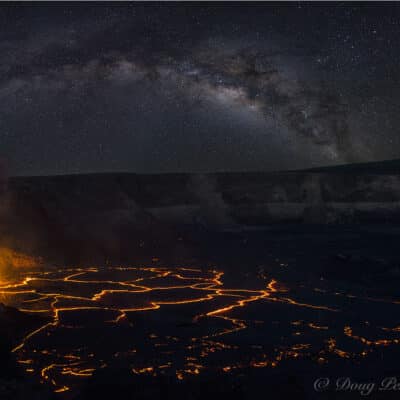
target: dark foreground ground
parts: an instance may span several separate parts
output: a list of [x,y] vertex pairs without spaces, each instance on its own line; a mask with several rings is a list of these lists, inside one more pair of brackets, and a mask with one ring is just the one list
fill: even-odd
[[334,399],[359,398],[396,399],[400,398],[400,252],[400,161],[280,173],[181,174],[161,175],[112,174],[51,177],[11,178],[0,195],[0,251],[5,248],[42,259],[30,267],[16,268],[0,257],[0,304],[0,333],[0,399],[66,399],[70,400],[133,399]]
[[[187,350],[187,340],[201,332],[223,329],[213,320],[193,321],[192,317],[202,311],[203,304],[194,303],[184,307],[161,306],[162,312],[128,313],[127,322],[107,330],[101,325],[87,323],[86,314],[71,314],[68,325],[85,323],[86,330],[71,344],[71,336],[55,331],[40,335],[27,346],[25,351],[41,366],[42,359],[35,350],[55,348],[65,351],[87,346],[97,354],[102,353],[106,365],[80,381],[74,389],[63,393],[54,393],[54,387],[41,376],[26,373],[26,365],[15,363],[22,355],[9,352],[29,332],[47,322],[45,315],[20,313],[4,306],[0,312],[2,343],[1,399],[50,399],[54,398],[89,399],[247,399],[262,398],[335,399],[360,398],[363,394],[369,398],[399,398],[400,300],[398,294],[400,279],[398,240],[400,228],[396,225],[287,225],[283,224],[249,229],[239,228],[222,231],[208,230],[203,227],[181,227],[176,238],[183,253],[173,261],[168,251],[137,257],[124,254],[102,266],[105,270],[111,265],[147,266],[172,268],[183,266],[206,271],[213,268],[224,272],[224,288],[261,290],[273,278],[277,283],[278,293],[270,293],[274,301],[260,300],[227,312],[228,317],[246,321],[247,329],[221,336],[214,341],[231,348],[227,351],[207,343],[201,349],[206,355]],[[187,374],[183,380],[176,378],[179,361],[191,357],[201,364],[200,373]],[[169,334],[177,338],[170,354],[165,356],[149,339],[149,333],[164,339]],[[132,366],[159,365],[169,360],[174,365],[166,372],[132,374]],[[137,351],[135,358],[111,356],[111,352],[132,342]],[[128,331],[128,323],[132,323],[133,329]],[[347,383],[337,379],[348,377]],[[221,370],[224,365],[233,368]]]

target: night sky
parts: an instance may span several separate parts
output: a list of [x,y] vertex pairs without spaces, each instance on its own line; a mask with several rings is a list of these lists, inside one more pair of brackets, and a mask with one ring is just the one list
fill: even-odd
[[34,4],[24,3],[9,5],[3,3],[0,8],[0,158],[7,163],[10,174],[31,175],[110,171],[128,171],[142,173],[295,169],[315,166],[396,158],[400,157],[400,4],[319,3],[164,3]]

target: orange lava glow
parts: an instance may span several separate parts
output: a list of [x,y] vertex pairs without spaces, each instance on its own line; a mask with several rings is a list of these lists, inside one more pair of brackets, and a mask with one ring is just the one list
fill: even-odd
[[40,260],[34,258],[24,254],[20,253],[8,248],[0,247],[0,272],[5,271],[9,269],[32,268],[37,266]]
[[[94,346],[98,329],[132,329],[132,333],[137,332],[136,325],[141,318],[146,318],[145,327],[151,326],[150,322],[159,323],[165,318],[167,328],[173,330],[174,334],[167,334],[157,330],[146,332],[140,340],[128,342],[118,349],[119,339],[111,345],[117,346],[112,355],[116,359],[128,359],[132,374],[145,374],[156,375],[171,372],[179,380],[202,373],[208,366],[211,359],[219,360],[221,354],[240,354],[236,362],[219,362],[215,368],[222,372],[227,373],[244,368],[276,368],[284,359],[313,358],[319,363],[326,363],[330,357],[345,358],[364,357],[371,351],[369,347],[399,344],[399,339],[395,337],[372,340],[355,334],[350,326],[344,324],[339,330],[341,337],[362,343],[361,351],[355,352],[343,347],[338,337],[331,336],[336,324],[329,322],[342,311],[335,305],[316,304],[290,297],[290,290],[281,282],[271,277],[257,283],[256,288],[229,288],[224,285],[224,272],[215,270],[155,267],[144,268],[124,267],[110,267],[64,268],[30,269],[28,259],[21,258],[16,265],[25,266],[18,279],[0,282],[0,295],[7,296],[10,304],[25,312],[48,317],[46,323],[26,335],[13,349],[19,364],[30,374],[35,374],[43,384],[50,385],[55,393],[71,392],[78,383],[90,377],[98,370],[107,366],[107,359],[99,354],[103,349]],[[267,323],[254,318],[254,314],[259,314],[255,307],[276,307],[278,316],[282,309],[291,310],[294,316],[297,310],[306,310],[306,315],[320,316],[322,312],[330,316],[321,323],[319,319],[294,319],[281,328],[287,330],[287,343],[278,345],[268,350],[261,344],[254,343],[243,353],[240,343],[234,344],[235,338],[250,328]],[[154,361],[147,358],[139,359],[141,347],[145,346],[144,342],[159,358]],[[316,350],[309,341],[318,334],[325,346]],[[390,332],[393,336],[400,331],[397,326],[393,328],[380,327],[380,332]],[[167,322],[172,318],[179,319],[184,318],[183,328],[177,328],[175,323]],[[62,332],[62,341],[68,337],[68,344],[56,345]],[[319,289],[318,294],[324,296],[325,292]],[[283,319],[272,323],[283,324]],[[86,339],[85,332],[91,333]]]

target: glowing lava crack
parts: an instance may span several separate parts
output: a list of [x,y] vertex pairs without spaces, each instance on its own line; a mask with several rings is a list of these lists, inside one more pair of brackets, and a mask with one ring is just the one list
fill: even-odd
[[[36,374],[41,383],[52,385],[54,392],[61,393],[72,391],[97,370],[121,362],[135,374],[172,374],[178,379],[199,374],[208,369],[228,373],[241,368],[276,367],[282,360],[309,357],[323,363],[331,357],[350,358],[367,356],[375,347],[399,344],[397,328],[380,327],[380,331],[392,336],[374,340],[353,334],[353,329],[344,322],[340,325],[341,310],[336,304],[328,306],[324,300],[329,295],[320,290],[312,289],[308,291],[319,297],[317,303],[288,297],[288,290],[274,279],[253,281],[254,289],[226,288],[223,282],[224,273],[216,270],[205,271],[191,268],[149,268],[115,267],[101,268],[89,267],[64,269],[44,268],[40,270],[21,271],[20,279],[0,283],[0,294],[7,303],[17,307],[24,312],[46,316],[49,322],[27,334],[13,350],[21,366],[30,374]],[[331,318],[336,315],[337,321],[336,326],[330,326]],[[300,311],[303,319],[297,320],[292,317]],[[248,340],[255,333],[259,343]],[[348,342],[357,344],[358,348],[349,349]],[[364,327],[356,326],[357,332]],[[344,345],[338,348],[339,341]]]

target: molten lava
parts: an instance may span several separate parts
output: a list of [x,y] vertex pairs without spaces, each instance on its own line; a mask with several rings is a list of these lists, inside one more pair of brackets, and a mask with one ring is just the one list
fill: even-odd
[[[348,296],[329,295],[325,290],[311,288],[302,295],[290,296],[290,289],[271,277],[254,283],[254,288],[226,287],[224,283],[224,272],[215,270],[206,271],[192,268],[167,268],[161,267],[139,268],[130,267],[44,268],[38,269],[34,260],[3,249],[1,262],[19,269],[18,278],[14,277],[0,284],[0,295],[7,296],[8,303],[27,313],[33,313],[49,317],[51,321],[26,335],[13,351],[22,367],[30,374],[36,375],[43,384],[51,385],[56,393],[71,392],[96,371],[116,361],[124,361],[133,374],[172,374],[179,380],[199,374],[206,370],[217,370],[226,374],[244,368],[276,368],[283,360],[309,358],[325,364],[331,358],[364,358],[377,346],[381,348],[399,344],[399,328],[377,327],[381,336],[384,332],[392,336],[373,340],[355,334],[342,316],[343,310],[336,302],[327,305],[328,300],[336,299],[349,300]],[[371,327],[358,324],[357,331]],[[388,304],[374,301],[377,307]],[[309,293],[314,293],[313,301],[309,299]],[[349,348],[354,341],[357,348]],[[358,298],[352,295],[351,302]]]

